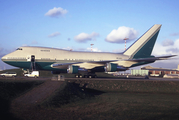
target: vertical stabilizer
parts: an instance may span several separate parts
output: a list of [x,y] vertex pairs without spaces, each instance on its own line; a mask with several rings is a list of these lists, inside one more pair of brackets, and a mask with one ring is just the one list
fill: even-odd
[[160,24],[156,24],[153,26],[142,36],[133,44],[122,54],[130,56],[130,59],[135,58],[143,58],[150,57],[154,46],[156,40],[161,27],[161,25]]

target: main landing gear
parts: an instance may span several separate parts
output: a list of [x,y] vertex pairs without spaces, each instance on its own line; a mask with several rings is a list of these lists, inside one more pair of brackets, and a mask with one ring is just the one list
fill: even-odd
[[85,75],[80,74],[74,76],[77,78],[97,78],[97,75],[96,74],[88,73],[89,74],[83,74]]

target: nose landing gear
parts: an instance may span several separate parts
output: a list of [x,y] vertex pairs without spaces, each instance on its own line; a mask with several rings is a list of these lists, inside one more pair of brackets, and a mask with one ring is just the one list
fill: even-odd
[[35,70],[36,70],[35,61],[35,56],[33,55],[31,55],[31,65],[32,71]]

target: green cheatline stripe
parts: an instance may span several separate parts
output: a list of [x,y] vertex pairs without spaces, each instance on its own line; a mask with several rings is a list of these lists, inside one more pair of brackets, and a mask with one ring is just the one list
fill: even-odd
[[[7,64],[17,67],[21,68],[30,69],[31,67],[31,62],[23,61],[5,61]],[[53,67],[49,66],[55,62],[36,62],[36,68],[40,70],[50,70],[48,71],[57,70],[65,70],[63,69],[51,68]]]

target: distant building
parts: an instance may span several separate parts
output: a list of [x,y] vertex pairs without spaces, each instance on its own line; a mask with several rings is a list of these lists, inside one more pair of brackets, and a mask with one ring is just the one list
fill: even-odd
[[140,76],[145,76],[149,74],[149,70],[137,70],[131,69],[131,75]]
[[141,68],[141,70],[149,70],[149,75],[152,76],[162,76],[166,74],[179,74],[179,64],[177,69],[172,69],[158,68],[150,66],[146,66]]

